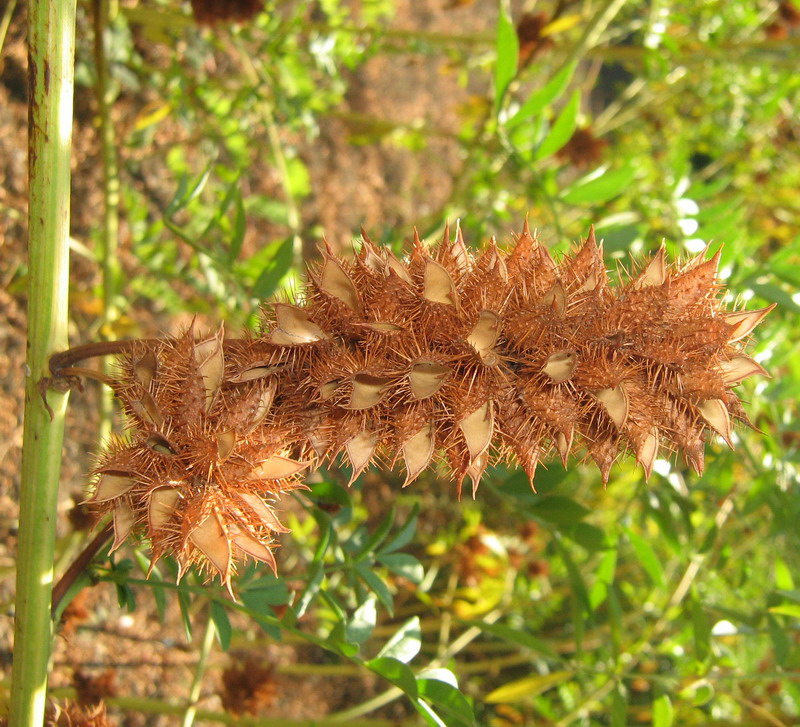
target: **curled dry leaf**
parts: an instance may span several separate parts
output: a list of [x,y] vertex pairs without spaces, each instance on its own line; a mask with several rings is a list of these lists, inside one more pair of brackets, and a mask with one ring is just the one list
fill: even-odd
[[386,251],[387,256],[386,269],[387,274],[390,272],[397,276],[404,282],[410,284],[413,282],[410,274],[405,265],[393,254],[391,250]]
[[263,379],[271,376],[281,368],[279,365],[271,366],[260,362],[255,364],[251,364],[244,369],[239,373],[232,376],[227,380],[231,383],[243,383]]
[[754,360],[747,356],[742,355],[732,357],[731,359],[720,363],[720,368],[722,372],[722,378],[726,385],[733,386],[748,377],[754,375],[768,376],[768,372]]
[[574,436],[574,428],[570,428],[568,432],[558,431],[555,436],[555,445],[559,454],[560,455],[565,466],[571,449]]
[[112,500],[118,498],[127,493],[136,485],[136,481],[130,474],[107,471],[101,471],[100,476],[96,485],[94,494],[90,501],[97,503]]
[[663,285],[667,278],[667,273],[665,255],[665,247],[662,245],[655,255],[642,272],[635,280],[633,284],[633,289],[640,289],[648,287],[655,287]]
[[725,322],[733,328],[728,339],[730,343],[736,342],[741,340],[748,336],[767,314],[775,308],[776,304],[773,303],[768,307],[751,311],[740,311],[733,313],[725,314]]
[[113,509],[113,522],[114,540],[110,549],[112,552],[118,549],[125,541],[132,531],[135,523],[136,515],[130,503],[127,499],[120,499],[115,502]]
[[143,421],[147,422],[156,428],[160,428],[164,423],[164,418],[160,411],[156,402],[149,392],[144,392],[139,400],[132,400],[130,405],[133,410]]
[[390,322],[385,322],[377,321],[379,322],[374,322],[359,324],[363,327],[376,333],[383,334],[392,334],[404,330],[403,327]]
[[248,492],[239,492],[238,496],[252,511],[260,520],[260,524],[272,531],[279,533],[287,533],[291,531],[281,524],[274,510],[258,495]]
[[218,434],[216,441],[219,460],[225,460],[230,456],[234,449],[236,441],[236,434],[234,430],[227,430]]
[[375,376],[365,373],[359,373],[353,376],[352,385],[352,390],[348,406],[349,409],[356,410],[361,410],[370,408],[376,405],[381,401],[388,390],[390,382],[390,378]]
[[499,335],[501,322],[499,316],[491,311],[485,310],[480,312],[478,321],[472,330],[467,340],[470,345],[481,355],[487,354],[495,345]]
[[172,458],[177,454],[176,450],[172,443],[163,435],[157,432],[152,432],[147,438],[145,442],[145,446],[155,452],[166,457]]
[[731,448],[733,447],[731,435],[731,427],[729,415],[726,405],[721,399],[709,399],[698,403],[698,409],[703,419],[709,427],[719,434]]
[[426,399],[439,391],[450,373],[452,369],[432,361],[419,361],[412,366],[408,376],[408,381],[412,393],[415,399]]
[[654,464],[658,454],[659,444],[658,429],[654,426],[647,435],[636,453],[637,460],[644,470],[647,480],[651,476]]
[[280,480],[289,478],[294,476],[310,466],[311,462],[303,462],[294,460],[289,457],[281,455],[273,455],[256,466],[253,470],[252,474],[255,478],[271,480]]
[[341,380],[335,379],[321,384],[318,388],[319,393],[318,398],[321,401],[325,401],[332,398],[336,393],[338,389],[342,384]]
[[151,532],[164,529],[175,513],[176,507],[180,498],[180,491],[173,487],[165,486],[154,489],[151,494],[148,509],[148,520]]
[[459,224],[456,230],[456,237],[454,242],[448,247],[446,247],[449,257],[452,259],[455,269],[461,274],[468,272],[470,265],[470,256],[464,240],[463,234]]
[[567,299],[566,292],[563,285],[560,281],[556,281],[549,291],[545,294],[542,301],[542,305],[549,307],[559,316],[563,317],[566,313],[567,305]]
[[157,358],[153,351],[148,349],[136,362],[133,370],[134,376],[141,384],[145,390],[149,389],[153,380],[156,376],[158,365]]
[[272,550],[263,542],[254,537],[234,524],[230,528],[230,534],[233,544],[246,554],[269,565],[273,572],[277,575],[277,564]]
[[576,295],[593,291],[598,287],[599,281],[599,277],[596,271],[592,270],[587,276],[581,285],[573,292]]
[[430,361],[419,361],[413,365],[408,376],[412,394],[415,399],[425,399],[434,395],[442,386],[447,377],[451,373],[451,369],[446,366]]
[[230,574],[231,554],[230,542],[226,531],[221,522],[217,513],[212,512],[193,529],[188,536],[190,541],[203,554],[219,573],[224,583],[228,583]]

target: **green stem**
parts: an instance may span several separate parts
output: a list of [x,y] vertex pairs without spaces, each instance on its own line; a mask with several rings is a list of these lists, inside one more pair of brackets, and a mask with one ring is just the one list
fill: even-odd
[[[106,49],[106,32],[111,14],[110,5],[113,0],[93,0],[94,29],[94,51],[96,72],[95,93],[98,103],[99,135],[101,147],[103,168],[103,216],[99,244],[102,260],[103,282],[103,313],[101,335],[106,340],[113,337],[113,326],[119,315],[116,300],[119,291],[121,274],[117,251],[119,235],[119,208],[120,188],[114,129],[111,118],[114,96],[113,86],[109,82],[109,67]],[[102,388],[100,398],[99,440],[104,442],[111,433],[113,405],[113,392],[108,388]],[[105,358],[102,364],[104,374],[111,373],[113,363]]]
[[16,590],[15,647],[12,684],[10,723],[19,727],[35,727],[43,723],[52,634],[50,611],[53,576],[58,487],[67,393],[47,391],[47,407],[39,391],[39,381],[48,375],[48,358],[55,351],[67,347],[68,270],[68,245],[70,190],[70,172],[76,0],[30,0],[28,21],[30,90],[29,113],[29,228],[28,377],[26,382]]
[[[240,715],[203,709],[197,709],[196,718],[206,723],[212,723],[237,727],[326,727],[341,724],[340,722],[324,717],[313,719],[293,719],[277,717],[260,717]],[[141,714],[178,715],[183,714],[185,707],[181,704],[165,700],[152,699],[141,697],[108,697],[104,699],[106,705],[121,711]],[[374,718],[355,719],[347,723],[351,727],[415,727],[421,723],[416,717],[405,720]],[[76,695],[74,688],[57,688],[52,690],[53,696],[62,699],[75,699]]]
[[207,624],[193,681],[190,693],[189,704],[184,714],[182,722],[182,727],[192,727],[194,720],[197,715],[197,703],[200,697],[203,678],[205,673],[208,658],[212,648],[216,632],[214,621],[209,611]]
[[[10,25],[16,5],[16,0],[9,0],[3,13],[2,19],[0,21],[0,54],[3,48],[8,29]],[[2,69],[2,64],[0,64],[0,69]]]

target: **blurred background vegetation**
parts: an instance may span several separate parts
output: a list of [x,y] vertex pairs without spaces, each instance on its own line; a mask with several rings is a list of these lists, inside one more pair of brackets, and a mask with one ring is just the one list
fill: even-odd
[[[433,472],[403,491],[399,476],[372,471],[347,490],[348,472],[320,472],[309,494],[285,505],[292,532],[279,552],[280,579],[250,565],[234,583],[239,605],[192,575],[177,589],[168,563],[146,584],[147,546],[100,557],[89,576],[117,587],[99,585],[70,607],[53,679],[57,693],[75,695],[76,673],[96,682],[112,666],[118,686],[106,689],[111,711],[126,724],[167,724],[191,697],[200,700],[183,724],[249,712],[268,724],[315,724],[550,725],[800,725],[800,504],[798,478],[800,359],[792,350],[800,332],[800,51],[800,4],[735,0],[572,1],[384,0],[255,3],[254,17],[234,23],[212,16],[229,3],[183,4],[171,0],[79,2],[71,321],[73,342],[174,333],[195,317],[210,327],[222,320],[231,334],[255,325],[262,301],[292,294],[323,236],[338,250],[349,251],[363,224],[372,237],[401,251],[415,228],[428,240],[440,239],[446,221],[460,221],[469,245],[508,241],[526,216],[555,253],[567,250],[594,225],[612,268],[665,244],[674,258],[723,245],[721,274],[732,298],[753,308],[779,304],[757,331],[754,356],[774,377],[741,384],[756,431],[737,430],[735,452],[710,441],[705,475],[697,476],[681,461],[660,460],[649,483],[629,460],[617,465],[605,490],[595,469],[576,462],[539,469],[533,494],[523,473],[497,467],[484,481],[476,498],[459,503]],[[24,146],[24,2],[10,1],[2,19],[5,145]],[[2,192],[4,302],[20,307],[25,288],[23,193],[9,152]],[[195,631],[183,672],[115,663],[113,632],[124,614],[148,638],[176,649]],[[95,391],[73,400],[70,488],[83,486],[97,432]],[[64,565],[88,537],[74,517],[60,540]],[[3,453],[4,496],[15,487],[13,421],[2,420],[12,443]],[[13,363],[14,318],[3,315]]]

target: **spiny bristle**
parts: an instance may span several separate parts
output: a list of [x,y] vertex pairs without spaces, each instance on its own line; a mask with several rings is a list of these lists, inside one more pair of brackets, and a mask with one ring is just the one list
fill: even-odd
[[122,358],[114,386],[131,424],[129,442],[113,446],[99,466],[94,507],[114,514],[115,548],[138,526],[152,539],[155,557],[171,551],[182,570],[197,562],[228,583],[236,558],[247,555],[275,567],[273,534],[285,532],[274,513],[272,498],[298,487],[304,470],[340,455],[352,468],[353,480],[372,463],[402,463],[408,485],[435,462],[448,467],[460,495],[463,479],[471,478],[473,495],[488,464],[502,459],[520,464],[533,481],[538,462],[583,452],[596,462],[605,483],[618,456],[631,451],[649,477],[659,453],[681,452],[692,467],[702,472],[705,437],[716,434],[731,445],[731,418],[748,423],[733,387],[749,375],[767,373],[743,352],[742,343],[770,309],[726,312],[717,273],[720,254],[679,265],[667,263],[664,247],[612,286],[594,232],[573,252],[556,263],[526,224],[508,254],[491,241],[481,253],[470,252],[459,229],[428,249],[414,232],[411,255],[403,262],[362,234],[363,246],[353,260],[340,259],[326,247],[297,303],[276,302],[267,310],[260,335],[225,341],[221,331],[199,340],[192,329],[178,338],[137,344]]

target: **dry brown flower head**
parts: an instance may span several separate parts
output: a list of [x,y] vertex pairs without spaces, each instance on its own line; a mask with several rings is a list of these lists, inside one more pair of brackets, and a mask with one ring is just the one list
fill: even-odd
[[275,538],[285,531],[273,506],[282,494],[303,486],[300,477],[312,467],[341,455],[355,478],[373,463],[404,468],[406,486],[432,465],[450,473],[460,495],[464,478],[470,477],[473,495],[488,464],[505,460],[521,466],[533,481],[538,462],[557,456],[565,462],[576,453],[592,458],[607,483],[612,465],[622,455],[632,453],[648,477],[657,458],[679,452],[698,473],[703,471],[705,441],[713,435],[733,444],[733,422],[749,423],[734,388],[746,377],[767,372],[744,351],[752,331],[770,310],[726,310],[717,271],[720,254],[669,264],[663,247],[614,285],[606,272],[602,251],[592,232],[577,249],[556,262],[526,225],[507,253],[493,240],[478,254],[467,248],[460,229],[430,248],[415,235],[405,261],[364,237],[355,259],[343,260],[326,247],[296,303],[276,302],[267,308],[259,336],[227,341],[221,331],[200,337],[191,329],[175,339],[137,344],[121,358],[113,387],[130,421],[128,436],[111,445],[96,469],[97,482],[91,502],[97,512],[113,514],[116,548],[137,528],[152,541],[154,560],[167,551],[176,557],[182,573],[196,563],[228,584],[237,560],[249,557],[275,567]]

